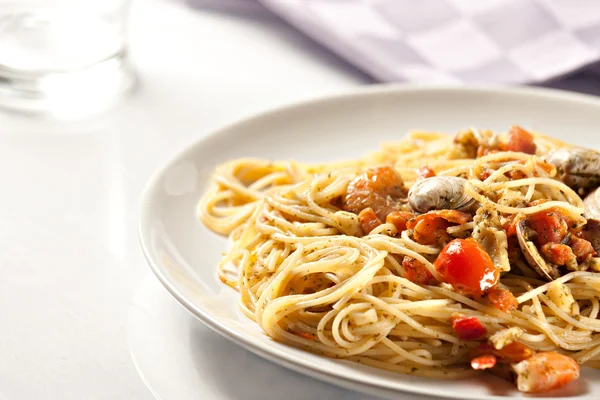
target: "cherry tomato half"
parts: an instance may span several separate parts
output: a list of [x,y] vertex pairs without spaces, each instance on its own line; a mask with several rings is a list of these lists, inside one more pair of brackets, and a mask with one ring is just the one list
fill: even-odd
[[469,294],[475,296],[480,296],[497,284],[499,279],[499,272],[494,266],[491,257],[478,243],[471,239],[455,239],[446,245],[440,253],[434,263],[435,268],[442,276],[444,281],[452,285],[454,289],[463,294]]

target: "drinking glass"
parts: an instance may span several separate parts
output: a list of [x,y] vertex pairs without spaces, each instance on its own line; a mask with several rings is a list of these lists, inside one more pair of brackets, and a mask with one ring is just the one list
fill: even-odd
[[107,106],[130,90],[134,83],[134,76],[127,59],[126,38],[126,19],[129,5],[127,0],[0,0],[0,107],[27,112],[37,112],[61,115],[84,113]]

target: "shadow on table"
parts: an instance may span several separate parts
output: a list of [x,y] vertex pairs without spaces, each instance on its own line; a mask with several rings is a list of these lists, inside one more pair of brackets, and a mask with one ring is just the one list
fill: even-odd
[[[207,371],[212,375],[202,377],[209,380],[225,394],[227,398],[244,399],[279,400],[283,398],[291,400],[330,399],[354,400],[377,399],[364,395],[339,388],[291,371],[273,363],[266,361],[222,337],[198,323],[190,326],[189,334],[190,346],[194,354],[199,352],[203,353],[203,357],[196,357],[192,354],[194,362],[199,359],[212,359],[215,367]],[[199,369],[208,370],[199,366]]]

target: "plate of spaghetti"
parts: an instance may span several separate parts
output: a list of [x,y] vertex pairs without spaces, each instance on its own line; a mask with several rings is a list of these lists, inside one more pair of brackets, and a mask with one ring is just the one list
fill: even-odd
[[461,399],[535,395],[597,399],[600,394],[600,216],[600,100],[590,97],[543,89],[413,88],[383,86],[281,108],[231,125],[190,146],[155,175],[143,199],[140,226],[141,247],[153,271],[179,302],[214,330],[259,355],[304,374],[367,393],[390,397],[406,392]]

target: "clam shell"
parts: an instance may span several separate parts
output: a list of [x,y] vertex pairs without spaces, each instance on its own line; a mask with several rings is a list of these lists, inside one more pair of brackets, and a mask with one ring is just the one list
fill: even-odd
[[467,181],[463,178],[450,176],[435,176],[416,182],[411,188],[408,195],[408,202],[415,211],[423,213],[433,210],[451,209],[458,210],[467,208],[474,203],[474,199],[466,195],[464,191],[464,187]]
[[516,232],[519,244],[523,254],[529,265],[542,277],[549,281],[556,279],[560,276],[556,267],[549,265],[541,256],[534,243],[528,240],[528,236],[526,232],[526,227],[523,220],[517,226]]
[[600,153],[594,150],[576,147],[569,148],[560,148],[548,154],[545,158],[546,161],[554,165],[557,170],[557,177],[567,185],[575,190],[594,188],[600,186]]
[[584,216],[589,219],[593,219],[600,220],[600,188],[593,191],[586,196],[584,200],[585,209]]

